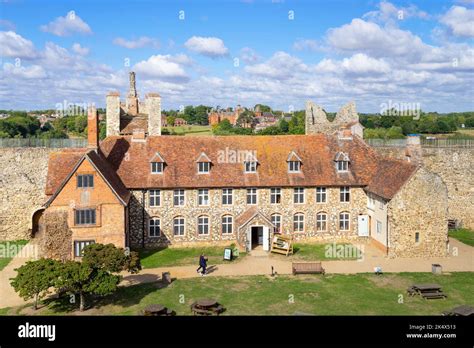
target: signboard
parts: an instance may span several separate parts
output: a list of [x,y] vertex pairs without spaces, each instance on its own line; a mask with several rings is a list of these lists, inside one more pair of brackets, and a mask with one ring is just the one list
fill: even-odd
[[232,249],[230,248],[225,248],[224,251],[224,260],[228,260],[231,261],[232,259]]

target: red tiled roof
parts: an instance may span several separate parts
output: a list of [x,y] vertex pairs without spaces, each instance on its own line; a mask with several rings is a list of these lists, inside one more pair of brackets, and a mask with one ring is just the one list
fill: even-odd
[[[131,137],[109,137],[101,143],[101,149],[120,177],[127,188],[171,188],[180,187],[184,188],[203,187],[233,187],[314,186],[318,185],[333,186],[345,185],[364,186],[368,185],[373,173],[377,167],[378,158],[376,153],[361,140],[340,140],[336,137],[318,134],[312,135],[262,136],[220,136],[202,137],[158,136],[148,137],[145,143],[131,142]],[[244,152],[255,151],[259,164],[256,173],[244,174],[244,163],[222,163],[226,153],[233,150]],[[336,173],[333,159],[338,150],[348,153],[351,160],[351,171],[347,173]],[[198,175],[195,160],[204,151],[214,164],[209,175]],[[166,161],[164,173],[160,175],[151,175],[149,162],[158,150]],[[295,151],[302,160],[302,173],[289,174],[286,161],[290,152]]]
[[[99,144],[104,157],[104,163],[100,164],[101,171],[107,172],[108,178],[122,195],[129,189],[165,188],[260,187],[325,186],[358,186],[387,199],[391,199],[416,170],[416,166],[402,161],[382,158],[362,140],[356,137],[350,140],[342,140],[333,135],[316,134],[311,135],[259,136],[208,136],[204,137],[158,136],[147,137],[145,142],[131,142],[131,136],[115,136],[107,138]],[[46,193],[52,195],[87,150],[82,149],[73,151],[63,151],[50,155]],[[247,158],[248,151],[254,151],[258,160],[257,173],[244,173],[244,166],[243,162],[229,163],[233,151],[241,151],[242,159]],[[336,173],[334,158],[338,152],[343,152],[350,157],[350,170],[346,173]],[[197,173],[196,159],[203,151],[213,163],[210,173],[205,175]],[[288,173],[287,159],[292,150],[302,159],[301,173]],[[150,174],[150,162],[158,152],[166,162],[163,174],[156,175]]]

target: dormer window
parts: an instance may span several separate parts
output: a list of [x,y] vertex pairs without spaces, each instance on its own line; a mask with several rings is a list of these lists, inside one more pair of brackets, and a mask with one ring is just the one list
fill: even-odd
[[301,167],[302,161],[300,157],[295,153],[297,152],[292,151],[289,155],[287,159],[288,167],[288,172],[291,173],[300,173],[301,171]]
[[245,172],[248,173],[255,173],[257,169],[257,162],[255,161],[246,161],[245,164]]
[[196,159],[197,164],[197,168],[198,174],[208,174],[210,173],[211,161],[207,155],[203,152],[199,155],[199,156],[197,160]]
[[198,162],[198,173],[201,174],[205,174],[209,173],[210,169],[210,163],[208,162]]
[[150,161],[151,174],[162,174],[164,170],[165,162],[163,158],[157,151]]
[[350,163],[349,157],[346,153],[340,152],[339,151],[336,155],[335,159],[336,167],[337,172],[345,172],[349,171],[349,161]]
[[154,174],[162,174],[163,172],[163,162],[151,162],[151,173]]

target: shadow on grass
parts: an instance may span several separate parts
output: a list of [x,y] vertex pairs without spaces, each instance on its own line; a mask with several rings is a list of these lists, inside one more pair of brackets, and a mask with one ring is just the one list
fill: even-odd
[[[139,304],[144,297],[158,290],[168,287],[170,284],[160,281],[155,281],[142,284],[136,284],[128,286],[119,286],[117,290],[114,294],[106,296],[90,295],[86,295],[86,303],[85,310],[94,309],[99,309],[103,307],[111,305],[125,307],[130,307]],[[46,299],[43,302],[49,310],[55,314],[70,313],[75,311],[79,311],[79,295],[74,296],[74,297],[68,294],[64,294],[59,297]]]

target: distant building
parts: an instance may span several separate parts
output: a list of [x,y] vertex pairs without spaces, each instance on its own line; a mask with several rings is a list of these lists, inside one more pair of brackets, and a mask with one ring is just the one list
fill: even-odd
[[226,119],[233,125],[237,125],[237,120],[240,115],[240,114],[245,110],[239,106],[241,105],[237,105],[237,107],[233,110],[228,109],[224,111],[225,110],[217,110],[219,111],[212,110],[208,114],[209,125],[212,126],[217,124]]

